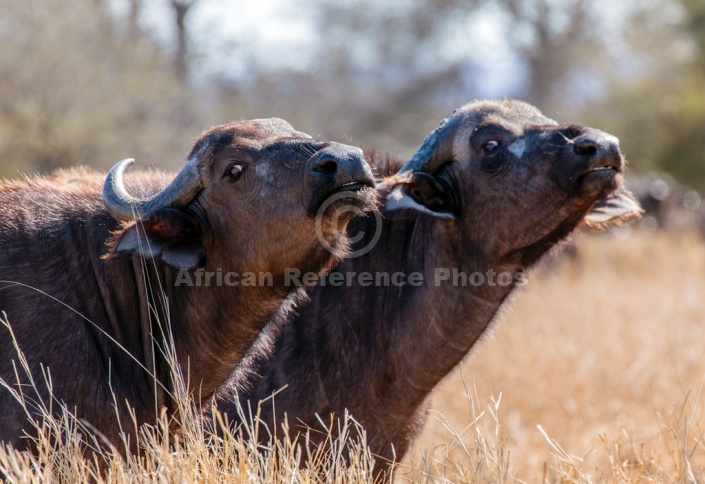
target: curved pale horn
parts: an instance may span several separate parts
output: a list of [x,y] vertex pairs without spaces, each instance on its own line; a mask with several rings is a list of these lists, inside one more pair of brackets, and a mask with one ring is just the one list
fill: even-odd
[[145,199],[139,199],[129,194],[124,185],[123,176],[125,171],[135,160],[130,158],[124,159],[115,164],[107,175],[103,189],[103,199],[108,212],[115,218],[119,220],[131,220],[149,212],[165,207],[178,208],[187,205],[203,188],[197,167],[197,158],[188,159],[186,164],[170,184],[161,191],[154,195]]

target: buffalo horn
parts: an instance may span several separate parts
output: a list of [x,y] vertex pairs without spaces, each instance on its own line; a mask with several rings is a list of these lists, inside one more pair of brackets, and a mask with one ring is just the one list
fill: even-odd
[[128,158],[122,160],[115,164],[107,175],[103,189],[103,197],[104,203],[109,213],[118,220],[127,221],[161,208],[179,208],[188,204],[203,188],[198,171],[196,158],[189,159],[187,163],[170,184],[161,191],[154,195],[145,199],[139,199],[129,194],[125,188],[123,178],[125,170],[133,163],[135,159]]

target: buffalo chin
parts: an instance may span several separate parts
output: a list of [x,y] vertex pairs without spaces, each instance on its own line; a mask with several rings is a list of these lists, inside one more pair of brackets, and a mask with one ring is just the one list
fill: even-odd
[[578,184],[578,190],[579,196],[594,199],[594,201],[607,197],[621,186],[623,178],[622,173],[612,168],[600,168],[589,171],[580,177]]
[[336,199],[329,205],[328,209],[336,209],[349,205],[353,206],[362,211],[367,212],[373,211],[377,206],[377,193],[374,188],[367,186],[361,186],[351,190],[339,190],[334,192]]
[[340,187],[317,198],[309,204],[307,212],[310,217],[332,217],[337,220],[348,214],[345,223],[349,222],[354,216],[359,215],[363,212],[369,212],[374,210],[377,205],[377,192],[373,187],[366,185],[357,184],[352,185]]

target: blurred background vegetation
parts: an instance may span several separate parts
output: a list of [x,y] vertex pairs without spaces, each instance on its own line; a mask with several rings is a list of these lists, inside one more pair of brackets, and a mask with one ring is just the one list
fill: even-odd
[[210,125],[233,119],[274,116],[283,117],[303,131],[408,157],[427,133],[456,107],[476,98],[512,96],[537,104],[547,115],[563,122],[587,123],[618,135],[633,171],[663,170],[692,188],[705,189],[705,0],[408,0],[312,0],[303,6],[282,0],[250,2],[199,0],[0,0],[0,176],[16,176],[18,172],[47,171],[64,165],[87,164],[103,169],[130,155],[141,164],[177,169],[196,135]]

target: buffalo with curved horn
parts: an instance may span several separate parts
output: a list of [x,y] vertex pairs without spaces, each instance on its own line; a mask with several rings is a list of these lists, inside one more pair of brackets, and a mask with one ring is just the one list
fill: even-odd
[[[164,408],[170,416],[176,411],[168,352],[173,348],[180,371],[196,401],[208,400],[249,349],[258,334],[296,287],[283,284],[287,268],[318,272],[346,250],[345,226],[356,212],[338,213],[345,204],[359,210],[374,208],[373,177],[359,149],[311,137],[295,130],[281,119],[233,122],[210,129],[197,140],[183,169],[169,182],[166,175],[152,171],[123,175],[132,160],[123,160],[110,171],[106,180],[96,174],[80,173],[74,180],[67,171],[53,178],[38,177],[0,183],[0,307],[10,324],[0,328],[0,375],[6,386],[0,388],[0,441],[22,448],[32,446],[33,421],[41,421],[40,406],[60,414],[59,402],[121,450],[123,441],[136,451],[136,436],[126,436],[134,426],[126,409],[131,408],[138,423],[155,422]],[[15,342],[25,358],[29,375],[20,368]],[[336,200],[323,214],[319,209],[332,194]],[[334,253],[323,248],[323,239]]]

